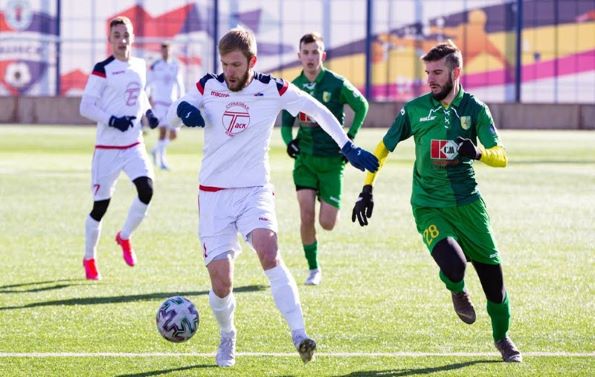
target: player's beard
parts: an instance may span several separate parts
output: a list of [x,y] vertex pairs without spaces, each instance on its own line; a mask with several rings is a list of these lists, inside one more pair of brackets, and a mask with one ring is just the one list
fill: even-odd
[[249,70],[247,70],[240,80],[238,80],[235,86],[232,86],[230,82],[226,80],[227,81],[227,85],[230,90],[234,92],[238,92],[242,90],[246,85],[249,78]]
[[449,74],[449,78],[447,82],[442,86],[442,90],[440,92],[436,93],[432,93],[433,98],[437,100],[437,101],[441,101],[448,96],[451,91],[453,90],[454,84],[451,76]]

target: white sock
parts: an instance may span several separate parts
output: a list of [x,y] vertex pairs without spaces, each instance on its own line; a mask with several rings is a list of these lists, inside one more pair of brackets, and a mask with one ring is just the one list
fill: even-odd
[[169,143],[169,139],[162,139],[164,140],[159,140],[157,146],[159,153],[164,154],[165,154],[165,150],[167,146]]
[[234,318],[234,314],[236,303],[235,298],[232,292],[224,298],[219,298],[211,289],[209,292],[209,302],[213,313],[219,325],[221,331],[228,332],[235,331]]
[[136,197],[135,197],[129,209],[128,215],[123,227],[122,228],[120,233],[120,237],[125,240],[129,239],[134,230],[139,226],[142,221],[146,216],[148,209],[148,205],[143,203]]
[[305,328],[304,321],[297,288],[295,281],[286,266],[281,262],[277,267],[264,271],[270,282],[272,294],[276,305],[288,324],[292,331],[303,329]]
[[85,250],[84,259],[95,259],[96,255],[97,246],[101,231],[101,222],[96,221],[90,215],[86,217],[85,226]]

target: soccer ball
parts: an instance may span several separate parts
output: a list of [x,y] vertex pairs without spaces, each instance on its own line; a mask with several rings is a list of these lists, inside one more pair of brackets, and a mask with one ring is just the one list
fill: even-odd
[[166,340],[177,343],[186,341],[192,337],[197,331],[199,323],[199,312],[191,301],[181,296],[175,296],[167,299],[160,306],[156,314],[156,323],[158,331]]

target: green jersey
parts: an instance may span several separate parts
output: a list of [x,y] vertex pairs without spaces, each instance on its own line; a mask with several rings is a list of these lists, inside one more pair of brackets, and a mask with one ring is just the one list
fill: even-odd
[[[345,104],[349,105],[354,112],[353,122],[347,133],[349,138],[353,139],[361,127],[368,110],[368,103],[358,90],[347,80],[341,76],[323,68],[314,82],[310,82],[303,72],[292,82],[300,89],[310,94],[330,110],[342,126],[345,118],[344,108]],[[281,132],[284,141],[287,145],[292,139],[292,128],[297,117],[299,128],[297,136],[301,153],[318,156],[339,156],[339,148],[335,142],[314,120],[304,113],[300,113],[295,118],[285,110],[282,116]]]
[[469,138],[477,144],[477,138],[486,149],[499,145],[499,140],[493,119],[487,106],[472,95],[467,94],[461,86],[459,92],[449,107],[445,107],[429,93],[412,100],[403,107],[384,137],[383,142],[389,151],[393,152],[399,142],[413,136],[415,143],[415,160],[413,172],[413,183],[411,203],[416,206],[444,208],[468,204],[476,200],[480,197],[471,160],[458,155],[457,137]]

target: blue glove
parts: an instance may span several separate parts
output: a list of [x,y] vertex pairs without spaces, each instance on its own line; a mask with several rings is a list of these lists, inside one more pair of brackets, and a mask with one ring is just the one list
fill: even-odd
[[146,117],[150,128],[152,129],[156,128],[159,124],[159,120],[154,114],[151,109],[148,109],[145,114]]
[[199,109],[185,101],[179,103],[177,110],[177,116],[182,119],[183,123],[188,127],[205,127],[205,122],[199,110]]
[[342,147],[341,152],[353,166],[362,171],[367,170],[371,172],[374,172],[378,170],[379,164],[378,159],[374,155],[367,151],[361,148],[357,147],[350,141],[349,141]]
[[128,129],[133,127],[133,120],[136,119],[136,116],[124,116],[120,117],[112,116],[111,117],[109,121],[109,126],[117,129],[123,132],[127,131]]

